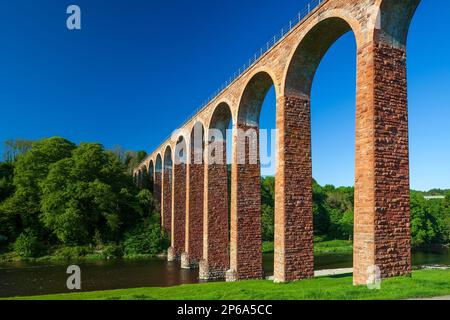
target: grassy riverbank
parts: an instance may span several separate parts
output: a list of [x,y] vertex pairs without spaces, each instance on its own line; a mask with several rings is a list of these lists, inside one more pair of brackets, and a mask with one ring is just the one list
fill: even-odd
[[352,286],[352,279],[351,275],[328,277],[324,277],[284,284],[276,284],[271,281],[262,280],[258,281],[247,281],[232,283],[220,282],[188,285],[166,288],[140,288],[90,292],[85,292],[17,298],[12,299],[39,300],[145,300],[197,300],[220,300],[224,299],[239,300],[255,300],[259,299],[268,300],[280,299],[287,300],[338,300],[361,299],[396,299],[423,298],[446,295],[450,295],[450,270],[420,270],[414,272],[411,277],[401,277],[383,280],[380,290],[370,290],[364,286],[356,287]]
[[[352,253],[353,245],[352,241],[344,240],[332,240],[328,241],[316,241],[314,244],[314,253],[317,254],[340,253]],[[263,253],[270,253],[274,252],[274,242],[263,242]]]
[[[155,257],[155,255],[145,254],[124,255],[122,251],[114,246],[107,246],[101,250],[96,250],[92,247],[86,246],[80,246],[76,247],[61,247],[50,250],[48,254],[35,258],[21,258],[16,252],[11,252],[0,254],[0,263],[15,262],[23,261],[30,262],[52,262],[71,261],[75,262],[82,261],[111,260],[122,258],[123,259],[145,259]],[[352,253],[352,242],[344,240],[332,240],[330,241],[325,241],[315,242],[314,247],[314,252],[317,254],[336,253]],[[263,242],[263,253],[274,253],[274,242]]]
[[6,253],[0,254],[0,263],[23,262],[84,262],[104,260],[114,260],[118,259],[133,260],[139,260],[152,258],[160,255],[163,253],[157,254],[124,254],[118,247],[108,246],[100,250],[96,250],[93,248],[87,246],[85,247],[62,247],[51,250],[49,253],[40,257],[32,258],[31,257],[25,258],[12,251]]

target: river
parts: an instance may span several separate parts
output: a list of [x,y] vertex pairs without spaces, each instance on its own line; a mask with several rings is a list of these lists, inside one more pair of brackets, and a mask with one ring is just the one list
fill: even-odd
[[[198,270],[182,270],[177,262],[168,262],[162,258],[153,258],[152,259],[129,261],[131,260],[99,261],[77,264],[81,267],[82,291],[90,291],[140,287],[165,287],[191,283],[198,283]],[[66,287],[67,273],[66,275],[67,263],[32,263],[18,262],[0,264],[0,297],[35,295],[70,292]],[[413,265],[417,267],[438,265],[443,266],[450,266],[450,249],[438,249],[434,250],[413,252]],[[315,269],[319,270],[352,267],[352,254],[322,254],[315,256]],[[264,270],[267,277],[273,274],[273,254],[264,254]]]

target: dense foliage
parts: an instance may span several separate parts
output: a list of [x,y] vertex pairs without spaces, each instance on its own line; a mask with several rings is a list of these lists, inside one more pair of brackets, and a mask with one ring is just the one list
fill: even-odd
[[[350,187],[341,187],[337,188],[331,185],[321,186],[315,181],[313,181],[313,208],[314,232],[316,239],[331,240],[339,239],[346,240],[352,240],[353,233],[354,199],[354,188]],[[435,189],[428,192],[423,192],[411,191],[411,225],[412,245],[416,247],[433,244],[446,244],[450,243],[450,190],[443,190]],[[273,241],[275,181],[273,177],[264,177],[261,182],[262,196],[262,215],[263,241]],[[445,199],[431,199],[427,200],[423,195],[445,195]]]
[[446,199],[432,199],[426,200],[422,193],[413,191],[411,194],[411,226],[412,242],[413,246],[421,246],[429,244],[433,244],[450,243],[450,192],[447,191]]
[[[23,147],[23,142],[18,149],[10,141],[7,149],[11,149],[5,162],[0,163],[0,247],[8,247],[21,257],[28,258],[50,253],[51,250],[69,255],[83,251],[79,248],[90,248],[94,251],[110,251],[119,252],[124,242],[129,241],[129,232],[133,233],[136,239],[143,239],[143,245],[135,244],[134,254],[156,254],[163,249],[164,239],[157,223],[157,209],[150,190],[138,190],[133,183],[129,168],[143,158],[146,153],[119,152],[105,150],[102,145],[95,143],[82,143],[78,145],[59,137],[55,137],[34,142],[28,147]],[[146,238],[150,231],[152,237]]]

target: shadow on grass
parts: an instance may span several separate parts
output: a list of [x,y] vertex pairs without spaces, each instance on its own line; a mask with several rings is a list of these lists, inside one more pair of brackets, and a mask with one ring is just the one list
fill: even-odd
[[337,279],[342,278],[351,277],[354,275],[351,273],[345,273],[341,274],[333,275],[318,277],[321,278],[328,278]]

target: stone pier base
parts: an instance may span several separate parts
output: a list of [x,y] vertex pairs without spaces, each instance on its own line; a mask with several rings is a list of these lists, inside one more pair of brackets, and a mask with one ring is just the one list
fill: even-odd
[[201,260],[199,264],[199,279],[202,280],[224,280],[226,271],[225,269],[219,267],[215,267],[207,264],[209,263],[205,260]]
[[237,276],[237,272],[235,270],[231,269],[226,272],[226,282],[236,282],[238,280]]
[[181,256],[181,268],[184,269],[195,269],[199,268],[199,262],[194,259],[193,260],[187,252],[183,252]]
[[167,253],[167,260],[168,262],[172,262],[176,260],[176,256],[175,251],[173,247],[169,247]]

